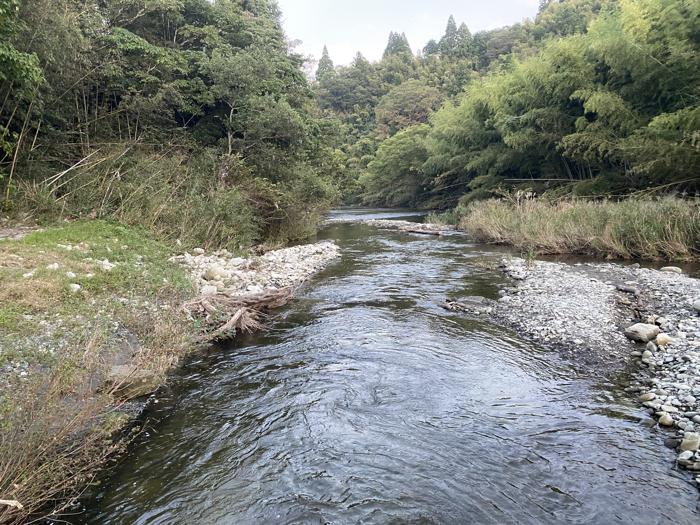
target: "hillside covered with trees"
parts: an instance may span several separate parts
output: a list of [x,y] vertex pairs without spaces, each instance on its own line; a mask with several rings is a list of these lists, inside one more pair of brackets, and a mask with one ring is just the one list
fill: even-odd
[[290,51],[275,1],[262,0],[69,0],[0,0],[0,181],[3,211],[17,215],[27,214],[43,219],[84,216],[114,218],[126,223],[146,226],[162,237],[207,245],[246,246],[267,239],[279,240],[307,236],[334,195],[323,167],[328,154],[323,121],[318,118],[312,91],[301,70],[302,58]]
[[333,172],[348,202],[378,205],[442,208],[519,189],[557,195],[618,197],[642,191],[694,194],[700,187],[700,3],[681,0],[543,0],[536,19],[500,29],[472,34],[463,22],[460,26],[451,16],[444,36],[427,44],[415,57],[405,35],[392,33],[381,61],[371,64],[360,53],[349,67],[334,67],[326,49],[319,65],[316,88],[319,104],[338,129]]

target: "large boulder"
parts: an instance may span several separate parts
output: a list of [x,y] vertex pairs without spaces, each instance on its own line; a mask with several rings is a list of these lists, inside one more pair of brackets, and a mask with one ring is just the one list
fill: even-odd
[[655,325],[642,323],[638,323],[628,327],[625,331],[625,336],[631,340],[643,343],[647,343],[654,340],[660,333],[660,328]]

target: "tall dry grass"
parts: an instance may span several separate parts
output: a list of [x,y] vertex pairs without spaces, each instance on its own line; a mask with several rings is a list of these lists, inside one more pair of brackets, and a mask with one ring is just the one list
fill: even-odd
[[700,201],[665,197],[657,200],[630,199],[618,202],[606,201],[569,200],[552,202],[546,200],[509,198],[501,200],[489,200],[470,204],[462,212],[459,226],[480,241],[509,245],[540,254],[574,254],[598,256],[609,258],[678,261],[692,261],[700,258]]

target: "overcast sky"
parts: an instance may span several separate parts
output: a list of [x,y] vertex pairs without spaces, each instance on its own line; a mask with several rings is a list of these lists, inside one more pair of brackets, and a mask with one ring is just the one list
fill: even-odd
[[438,39],[443,34],[449,15],[454,14],[458,24],[465,21],[472,32],[509,25],[528,17],[533,18],[537,11],[539,0],[278,0],[283,16],[283,21],[288,38],[304,42],[296,49],[301,53],[319,58],[324,44],[328,46],[331,57],[336,64],[348,64],[358,51],[371,60],[380,59],[391,31],[405,32],[414,51],[421,48],[432,38]]

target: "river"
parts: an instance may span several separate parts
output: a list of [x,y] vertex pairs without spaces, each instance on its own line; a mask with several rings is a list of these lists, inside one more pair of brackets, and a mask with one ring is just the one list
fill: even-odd
[[[275,313],[268,332],[196,355],[174,376],[168,389],[146,410],[147,431],[138,437],[126,456],[85,499],[85,510],[71,519],[76,524],[302,524],[627,523],[699,523],[698,494],[688,475],[673,469],[675,453],[662,445],[666,433],[653,428],[650,417],[622,392],[623,381],[609,382],[575,369],[555,354],[523,341],[508,330],[443,311],[438,302],[466,295],[496,296],[503,277],[474,263],[499,256],[488,248],[471,244],[462,236],[431,237],[382,231],[355,222],[330,224],[318,236],[341,245],[343,258],[314,279],[291,305]],[[334,218],[385,218],[386,212],[335,212]]]

